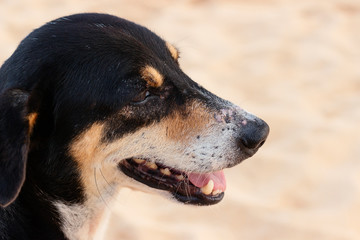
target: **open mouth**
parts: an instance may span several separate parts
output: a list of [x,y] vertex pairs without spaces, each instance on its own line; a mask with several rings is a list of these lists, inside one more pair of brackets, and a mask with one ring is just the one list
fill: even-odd
[[224,192],[226,187],[225,177],[224,176],[223,171],[219,171],[210,173],[188,173],[179,171],[161,164],[147,161],[143,159],[132,158],[121,161],[119,168],[128,176],[150,187],[170,192],[178,201],[189,204],[200,205],[211,205],[220,202],[224,196]]

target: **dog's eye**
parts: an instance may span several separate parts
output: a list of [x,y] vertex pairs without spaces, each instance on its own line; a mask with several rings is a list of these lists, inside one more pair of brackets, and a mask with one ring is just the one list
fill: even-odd
[[144,91],[139,94],[131,100],[131,103],[136,104],[140,104],[145,103],[150,99],[156,99],[164,100],[169,97],[170,93],[170,92],[172,89],[173,88],[168,86],[161,90],[162,89],[155,89],[151,88]]
[[151,91],[146,90],[148,91],[144,91],[138,95],[134,98],[132,100],[133,103],[140,103],[144,101],[149,97],[153,95],[149,92]]

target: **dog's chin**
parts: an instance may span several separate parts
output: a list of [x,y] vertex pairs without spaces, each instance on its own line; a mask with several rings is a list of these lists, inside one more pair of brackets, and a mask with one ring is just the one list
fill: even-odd
[[223,173],[214,175],[220,175],[223,179],[218,180],[218,177],[215,176],[213,181],[208,177],[212,174],[202,174],[181,172],[181,171],[156,163],[151,162],[141,159],[132,158],[130,159],[122,160],[117,167],[126,175],[131,178],[152,188],[165,191],[169,193],[178,201],[187,204],[200,205],[198,206],[216,204],[222,200],[224,196],[225,184],[225,180],[223,176]]

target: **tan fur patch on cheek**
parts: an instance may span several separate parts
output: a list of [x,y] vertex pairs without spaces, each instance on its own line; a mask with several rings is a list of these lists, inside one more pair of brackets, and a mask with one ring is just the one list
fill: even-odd
[[80,169],[81,179],[85,187],[93,193],[97,191],[94,184],[94,170],[97,165],[101,164],[101,140],[103,129],[103,125],[98,123],[94,123],[88,130],[86,130],[77,138],[74,141],[70,146],[70,153],[78,164]]
[[164,78],[162,74],[157,70],[153,67],[148,65],[141,69],[140,73],[142,78],[147,82],[149,86],[154,87],[159,87],[163,84]]
[[173,59],[177,61],[179,57],[179,53],[177,49],[172,45],[170,43],[166,42],[166,46],[171,54],[173,58]]
[[212,120],[211,115],[205,107],[198,103],[194,103],[189,107],[187,108],[185,114],[177,112],[170,117],[166,119],[165,123],[166,127],[166,136],[172,140],[179,141],[185,141],[197,135],[205,129],[211,124]]

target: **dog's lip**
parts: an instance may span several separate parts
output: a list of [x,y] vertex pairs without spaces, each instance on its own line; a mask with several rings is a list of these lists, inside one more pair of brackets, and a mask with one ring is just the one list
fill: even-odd
[[211,205],[220,202],[224,196],[225,184],[225,179],[222,171],[202,174],[203,173],[186,173],[163,165],[158,163],[154,163],[143,159],[132,158],[123,160],[119,164],[119,168],[128,176],[150,187],[170,192],[177,200],[188,204],[203,205]]

